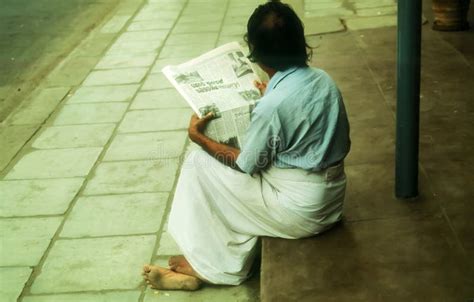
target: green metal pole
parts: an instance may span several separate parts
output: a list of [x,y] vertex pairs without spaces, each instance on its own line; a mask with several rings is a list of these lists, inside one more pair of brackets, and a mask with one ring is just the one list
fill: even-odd
[[419,140],[420,70],[421,34],[421,0],[398,0],[398,33],[397,56],[397,107],[396,130],[396,173],[395,194],[397,198],[409,198],[418,196],[418,154]]

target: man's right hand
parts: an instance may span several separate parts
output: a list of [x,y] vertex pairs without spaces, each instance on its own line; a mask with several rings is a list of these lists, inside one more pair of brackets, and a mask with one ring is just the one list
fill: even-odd
[[202,135],[202,134],[210,120],[214,119],[214,114],[212,113],[208,113],[207,115],[202,118],[200,118],[195,114],[192,115],[188,129],[188,134],[191,140],[195,142],[197,142],[196,136]]

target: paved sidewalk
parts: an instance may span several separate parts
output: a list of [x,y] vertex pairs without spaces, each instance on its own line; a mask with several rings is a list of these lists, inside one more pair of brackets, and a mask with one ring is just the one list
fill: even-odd
[[[159,71],[164,65],[184,61],[228,41],[240,40],[248,17],[259,1],[213,1],[149,0],[136,14],[132,15],[120,11],[105,24],[97,35],[89,37],[77,51],[86,58],[101,56],[94,68],[79,85],[70,86],[68,81],[71,74],[60,68],[46,79],[31,101],[11,115],[4,126],[3,140],[19,146],[6,150],[13,154],[21,147],[20,153],[9,163],[9,154],[2,154],[3,162],[0,186],[1,203],[0,210],[1,251],[0,272],[2,280],[1,301],[22,301],[28,302],[53,301],[191,301],[190,293],[154,291],[146,288],[140,275],[142,264],[152,262],[165,264],[169,255],[180,253],[166,231],[166,219],[181,160],[188,143],[186,131],[191,111]],[[239,287],[208,287],[192,295],[192,301],[256,301],[258,297],[258,277]],[[101,53],[101,38],[119,32],[119,36],[105,52]],[[80,76],[81,64],[76,60],[73,76]],[[22,135],[27,139],[34,133],[33,138],[22,148]]]
[[[179,254],[178,249],[165,231],[167,217],[180,164],[189,146],[186,130],[191,111],[160,71],[163,66],[184,61],[224,43],[242,39],[248,17],[261,0],[147,0],[137,13],[125,5],[99,30],[85,40],[68,59],[44,80],[32,99],[11,115],[0,130],[1,151],[0,164],[0,224],[1,240],[0,275],[2,280],[1,301],[22,301],[26,302],[99,301],[258,301],[258,276],[240,287],[208,287],[196,293],[155,291],[145,288],[140,275],[141,266],[149,261],[165,265],[168,255]],[[334,17],[332,8],[325,7],[326,17]],[[309,16],[317,1],[307,1],[314,6],[306,7]]]
[[347,30],[356,30],[385,27],[390,26],[395,26],[397,21],[397,5],[396,0],[287,0],[297,12],[305,24],[305,30],[306,34],[322,34],[340,32]]

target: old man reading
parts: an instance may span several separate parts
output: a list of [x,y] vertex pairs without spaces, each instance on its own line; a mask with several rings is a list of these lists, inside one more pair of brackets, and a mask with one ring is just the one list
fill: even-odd
[[349,126],[341,94],[333,80],[322,70],[307,66],[311,52],[305,40],[303,25],[293,10],[287,5],[277,1],[271,1],[258,7],[248,21],[246,38],[250,52],[249,58],[260,66],[270,77],[269,83],[256,83],[264,95],[251,114],[251,122],[246,134],[245,143],[240,150],[214,141],[202,134],[206,125],[213,117],[209,115],[201,119],[193,115],[189,127],[189,138],[203,148],[191,153],[183,165],[174,197],[168,225],[168,230],[180,248],[183,255],[171,257],[169,261],[170,268],[146,265],[143,273],[145,280],[155,288],[166,289],[197,290],[203,283],[237,285],[248,279],[256,253],[259,236],[267,236],[294,239],[312,236],[327,230],[340,220],[342,215],[346,184],[343,161],[350,149]]

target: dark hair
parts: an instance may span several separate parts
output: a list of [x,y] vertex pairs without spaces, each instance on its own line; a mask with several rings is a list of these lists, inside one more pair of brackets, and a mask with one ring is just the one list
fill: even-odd
[[244,38],[248,45],[250,50],[249,59],[254,62],[257,62],[274,69],[281,71],[291,67],[299,67],[308,66],[306,62],[311,58],[312,52],[311,48],[307,45],[304,34],[304,27],[301,21],[293,10],[289,5],[276,1],[270,1],[257,7],[249,19],[247,26],[247,33]]

